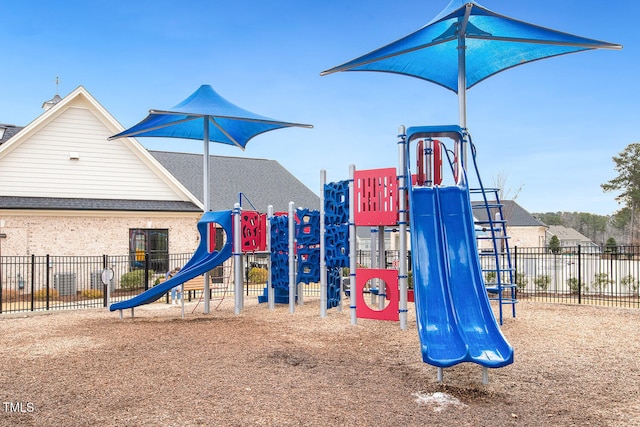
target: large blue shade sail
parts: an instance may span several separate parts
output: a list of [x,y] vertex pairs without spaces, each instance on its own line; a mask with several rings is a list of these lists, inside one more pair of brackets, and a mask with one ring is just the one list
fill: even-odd
[[279,121],[250,112],[237,106],[223,98],[209,85],[202,85],[196,92],[170,110],[151,110],[146,118],[131,128],[109,138],[110,139],[125,137],[163,137],[202,140],[237,146],[243,149],[253,137],[268,131],[289,127],[302,127],[311,128],[311,125],[286,122]]
[[[458,93],[501,71],[536,60],[576,52],[601,48],[620,49],[620,45],[594,40],[549,29],[514,19],[495,13],[473,1],[452,0],[446,8],[432,21],[415,32],[387,45],[355,59],[325,71],[321,75],[342,71],[375,71],[402,74],[430,81]],[[465,53],[459,57],[459,47]]]

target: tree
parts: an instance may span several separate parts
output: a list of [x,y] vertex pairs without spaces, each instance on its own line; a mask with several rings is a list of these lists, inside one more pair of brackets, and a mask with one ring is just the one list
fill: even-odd
[[605,252],[610,253],[617,253],[617,248],[618,246],[616,240],[612,237],[606,241],[605,248]]
[[638,202],[640,202],[640,143],[632,143],[627,146],[619,155],[612,158],[615,164],[614,168],[618,174],[617,177],[601,185],[604,192],[619,192],[615,199],[621,204],[631,210],[630,221],[630,243],[635,244],[635,219]]
[[550,239],[548,243],[548,246],[552,253],[556,254],[560,252],[560,248],[561,244],[559,239],[557,236],[553,235]]
[[564,225],[564,223],[561,215],[559,212],[555,213],[551,212],[545,213],[536,213],[532,214],[534,217],[548,225]]
[[511,188],[507,189],[506,184],[508,176],[505,172],[498,172],[497,176],[493,177],[493,181],[494,187],[499,188],[499,193],[498,193],[500,200],[505,200],[509,199],[515,201],[518,197],[523,187],[523,184],[515,190]]

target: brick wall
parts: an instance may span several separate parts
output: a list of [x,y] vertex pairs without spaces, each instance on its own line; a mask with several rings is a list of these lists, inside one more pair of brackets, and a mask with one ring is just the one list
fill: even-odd
[[156,213],[127,214],[123,213],[106,214],[100,213],[81,215],[71,213],[54,216],[50,214],[27,213],[10,215],[3,214],[4,226],[1,231],[8,236],[1,241],[2,256],[44,255],[48,254],[58,256],[127,255],[129,246],[129,228],[169,229],[169,253],[192,253],[199,243],[199,236],[196,226],[201,214],[166,214],[162,216]]

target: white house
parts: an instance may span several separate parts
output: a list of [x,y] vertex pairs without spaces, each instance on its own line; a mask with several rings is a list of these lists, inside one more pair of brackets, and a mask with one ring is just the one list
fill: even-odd
[[[82,85],[62,99],[53,99],[45,103],[46,110],[32,122],[23,128],[11,125],[0,125],[0,233],[5,236],[0,243],[2,256],[14,255],[47,254],[64,256],[115,254],[123,255],[140,248],[153,252],[190,253],[197,247],[199,236],[195,225],[202,214],[202,155],[148,151],[132,137],[107,141],[108,137],[124,129]],[[211,196],[213,209],[231,209],[240,191],[262,211],[266,211],[267,204],[273,204],[276,210],[285,210],[289,199],[304,207],[318,209],[319,198],[274,160],[229,158],[212,155]]]

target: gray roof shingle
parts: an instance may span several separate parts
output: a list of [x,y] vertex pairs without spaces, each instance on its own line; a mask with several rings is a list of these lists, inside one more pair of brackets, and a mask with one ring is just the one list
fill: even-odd
[[[502,200],[503,208],[503,214],[507,222],[508,226],[524,226],[547,227],[544,223],[536,219],[532,215],[513,200]],[[483,221],[487,221],[487,214],[486,209],[475,208],[473,211],[474,216],[479,220]],[[475,206],[483,204],[483,201],[472,201],[472,205]],[[496,209],[492,208],[495,216]]]
[[[210,197],[212,210],[220,210],[231,209],[239,200],[239,192],[244,195],[242,203],[243,208],[251,209],[248,199],[258,211],[266,212],[268,205],[273,205],[275,211],[287,211],[290,200],[294,202],[295,206],[319,210],[320,198],[275,160],[219,156],[210,156]],[[153,156],[196,197],[201,201],[203,196],[203,155],[160,151],[149,151]]]
[[[287,211],[289,201],[293,201],[297,206],[319,210],[320,198],[275,160],[217,156],[210,156],[210,188],[211,210],[232,209],[234,204],[239,201],[239,192],[244,195],[242,203],[244,208],[250,208],[252,203],[258,211],[266,212],[268,205],[273,205],[275,211]],[[175,201],[124,200],[104,199],[0,196],[0,208],[5,209],[83,210],[197,212],[201,209],[191,202]],[[149,152],[179,181],[195,196],[201,201],[203,194],[203,156],[196,154],[156,151]]]
[[[0,145],[8,140],[13,136],[23,129],[23,127],[7,124],[1,124],[0,122],[0,134],[2,134],[0,137]],[[1,131],[4,130],[4,132]]]
[[155,211],[178,212],[201,212],[200,208],[190,202],[176,201],[123,200],[101,199],[69,198],[25,197],[0,196],[0,209],[32,209],[55,210],[93,210],[116,211]]

